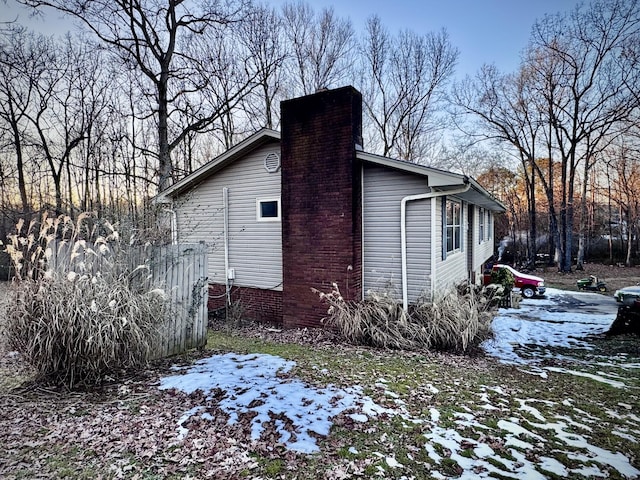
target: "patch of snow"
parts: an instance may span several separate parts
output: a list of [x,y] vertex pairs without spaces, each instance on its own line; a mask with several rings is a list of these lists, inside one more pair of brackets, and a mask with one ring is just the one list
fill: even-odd
[[574,420],[570,417],[563,415],[555,415],[555,419],[563,420],[568,424],[575,427],[585,430],[589,432],[593,431],[593,429],[589,426]]
[[[520,309],[500,309],[492,324],[494,338],[484,342],[482,346],[488,354],[498,358],[505,363],[524,365],[529,365],[551,355],[547,348],[559,347],[591,349],[590,343],[584,340],[588,335],[606,333],[616,314],[605,314],[583,313],[574,311],[566,312],[561,306],[562,298],[568,293],[555,289],[548,289],[545,299],[522,300]],[[581,296],[576,292],[571,292],[571,296]],[[552,357],[559,358],[558,354]],[[535,370],[531,373],[540,373]]]
[[541,421],[546,421],[545,417],[541,414],[539,410],[527,404],[527,402],[531,402],[536,400],[530,400],[532,399],[527,400],[516,398],[516,399],[520,404],[519,410],[526,412],[533,416],[535,418]]
[[[433,425],[430,432],[424,435],[427,441],[424,447],[427,454],[436,464],[440,464],[444,459],[438,452],[436,445],[449,452],[446,456],[461,466],[462,472],[458,478],[467,480],[492,477],[542,480],[548,478],[543,471],[564,478],[572,478],[578,475],[589,477],[605,477],[598,465],[606,465],[617,470],[622,475],[628,478],[636,478],[640,473],[623,454],[611,452],[592,445],[581,435],[566,431],[568,426],[587,429],[591,428],[570,418],[566,422],[546,423],[536,423],[514,417],[498,421],[498,428],[507,432],[504,436],[504,450],[507,458],[493,448],[494,445],[481,437],[477,439],[466,438],[457,430]],[[547,440],[530,428],[551,431],[556,440],[572,448],[562,453],[579,464],[574,469],[554,458],[543,456],[533,460],[527,458],[526,452],[539,448]],[[465,414],[463,422],[466,426],[477,432],[486,427],[476,419]],[[530,402],[555,405],[549,401],[528,399],[520,402],[525,405]],[[437,472],[429,472],[433,478],[446,478]],[[471,448],[474,454],[473,459],[463,452]],[[439,414],[434,415],[432,410],[432,416],[439,420]],[[562,452],[556,447],[554,441],[554,451]]]
[[429,410],[432,422],[436,423],[439,421],[440,417],[440,413],[437,409],[433,408],[430,408]]
[[640,418],[634,414],[632,413],[628,413],[630,414],[625,415],[625,417],[635,422],[640,422]]
[[567,425],[561,421],[556,423],[538,424],[530,423],[537,428],[554,431],[557,438],[572,447],[586,450],[593,454],[594,460],[601,464],[606,464],[615,469],[623,475],[629,478],[635,478],[640,476],[640,471],[631,465],[629,459],[623,454],[619,452],[611,452],[602,448],[592,445],[581,435],[564,431]]
[[528,442],[526,442],[512,435],[508,435],[505,442],[505,446],[512,446],[526,451],[534,449],[534,445]]
[[348,416],[354,420],[354,421],[362,423],[366,423],[368,421],[368,417],[366,415],[362,414],[351,414]]
[[[218,388],[227,393],[219,402],[219,407],[228,414],[230,423],[237,423],[239,414],[250,412],[257,413],[251,420],[251,437],[255,440],[259,439],[266,423],[273,422],[284,444],[290,449],[305,453],[312,453],[318,451],[316,440],[310,433],[327,436],[332,425],[331,418],[348,409],[361,409],[364,414],[357,421],[366,421],[366,415],[375,416],[379,413],[392,411],[377,405],[358,388],[343,389],[330,385],[323,389],[313,388],[296,379],[283,379],[278,376],[289,371],[296,363],[275,356],[263,354],[240,355],[230,354],[216,355],[198,361],[182,375],[169,376],[162,379],[160,389],[174,388],[190,393],[201,389],[206,395]],[[195,407],[182,415],[178,422],[178,436],[183,439],[189,431],[183,425],[190,417],[201,411],[203,407]],[[273,414],[284,414],[294,424],[296,441],[281,420],[271,418]]]
[[388,466],[392,468],[396,468],[403,467],[404,465],[398,462],[394,457],[390,456],[389,456],[385,458],[385,460]]
[[545,471],[552,473],[560,477],[567,477],[568,473],[567,468],[561,463],[555,459],[547,457],[542,456],[539,458],[540,462],[540,468]]
[[617,419],[622,419],[622,416],[618,414],[619,413],[610,409],[606,409],[605,412],[608,416]]
[[430,383],[429,383],[426,385],[430,392],[434,394],[438,394],[440,390],[434,386]]
[[359,452],[356,448],[352,446],[353,447],[349,447],[348,452],[354,455],[358,455],[359,453]]
[[589,378],[596,381],[607,384],[615,388],[625,388],[627,385],[623,382],[618,381],[609,379],[599,375],[558,367],[544,367],[546,370],[559,373],[564,373],[582,377]]
[[197,406],[192,408],[186,412],[179,418],[177,423],[178,427],[178,434],[177,436],[180,441],[185,438],[188,432],[188,428],[184,427],[184,423],[188,420],[194,415],[205,408],[201,406]]
[[495,386],[491,387],[487,387],[488,389],[497,393],[502,396],[508,396],[506,392],[505,393],[501,386]]
[[516,436],[523,435],[539,440],[541,442],[545,442],[544,438],[532,432],[518,424],[510,421],[503,420],[499,420],[497,426],[501,429],[506,431]]
[[629,441],[636,443],[638,440],[633,436],[627,433],[623,432],[619,430],[612,430],[611,433]]

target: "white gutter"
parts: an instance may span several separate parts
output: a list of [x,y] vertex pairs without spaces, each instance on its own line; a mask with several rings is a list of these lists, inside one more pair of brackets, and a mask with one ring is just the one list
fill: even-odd
[[[442,191],[432,191],[424,193],[406,196],[401,201],[401,253],[402,275],[402,290],[403,308],[406,312],[408,308],[407,252],[406,217],[406,206],[408,202],[438,197],[448,195],[455,195],[467,192],[472,186],[465,177],[465,185],[459,188]],[[435,266],[433,262],[431,266],[432,274],[432,285],[433,283],[433,273]],[[432,217],[431,222],[431,230],[433,236],[433,228],[434,220]],[[434,242],[431,243],[432,252],[435,246]]]
[[228,187],[223,187],[222,191],[223,195],[223,204],[224,244],[224,258],[225,270],[224,274],[225,278],[226,305],[231,305],[230,297],[229,266],[229,236],[228,234],[229,226],[228,205],[229,207],[228,192]]

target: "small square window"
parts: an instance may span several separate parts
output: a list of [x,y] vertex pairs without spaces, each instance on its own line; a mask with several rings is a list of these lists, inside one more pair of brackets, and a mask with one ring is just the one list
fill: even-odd
[[265,198],[263,199],[257,199],[256,204],[256,209],[257,221],[280,221],[280,200],[277,198]]

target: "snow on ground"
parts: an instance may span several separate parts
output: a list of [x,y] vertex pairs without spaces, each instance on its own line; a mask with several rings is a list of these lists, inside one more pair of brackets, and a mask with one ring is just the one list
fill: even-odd
[[[459,479],[472,479],[489,477],[543,479],[550,473],[562,477],[578,476],[603,478],[614,468],[625,478],[638,478],[640,473],[623,454],[609,451],[591,444],[588,440],[594,425],[606,420],[578,408],[570,397],[562,400],[562,407],[571,411],[571,415],[558,415],[555,402],[532,398],[512,398],[499,386],[482,386],[475,406],[453,414],[453,428],[450,413],[446,419],[436,407],[430,408],[427,417],[411,418],[396,392],[389,390],[387,379],[378,379],[374,386],[384,389],[387,397],[396,399],[397,408],[393,410],[378,406],[357,387],[343,389],[330,385],[322,389],[312,387],[295,378],[284,376],[296,364],[278,357],[263,354],[239,355],[230,353],[202,359],[185,372],[161,380],[161,389],[175,388],[188,393],[201,390],[211,399],[216,396],[219,407],[228,414],[230,423],[235,423],[243,413],[256,412],[250,422],[252,439],[258,439],[268,424],[274,426],[284,444],[294,451],[309,453],[318,452],[315,435],[328,435],[332,424],[332,417],[347,411],[355,422],[365,422],[381,413],[400,416],[408,423],[428,425],[424,448],[433,463],[440,465],[452,459],[463,469]],[[495,338],[484,344],[485,351],[504,362],[532,369],[532,373],[551,372],[586,376],[616,388],[626,388],[614,373],[595,374],[555,367],[535,367],[537,362],[552,355],[549,347],[566,347],[591,348],[586,337],[605,332],[613,320],[612,314],[567,312],[561,307],[564,293],[550,288],[546,299],[524,300],[520,309],[501,309],[494,322]],[[602,415],[626,419],[627,426],[617,428],[612,434],[634,441],[640,437],[640,419],[632,411],[632,405],[620,404],[622,412],[606,411]],[[186,411],[178,421],[177,436],[182,439],[188,435],[188,419],[197,414],[203,419],[213,419],[203,406]],[[569,458],[568,465],[540,454],[547,442],[553,442],[553,450]],[[504,411],[506,416],[490,427],[482,423],[485,416],[494,411]],[[403,468],[401,459],[375,452],[391,468]],[[626,362],[624,355],[612,362],[623,369],[640,369],[639,363]],[[600,366],[612,366],[611,358],[603,356]],[[434,469],[429,474],[434,478],[448,478]],[[428,383],[431,394],[439,394],[438,388]],[[516,411],[510,408],[509,403],[519,405]]]
[[[590,478],[608,478],[608,469],[615,469],[625,478],[638,478],[640,473],[622,453],[609,451],[591,444],[587,435],[593,430],[587,423],[596,421],[587,418],[584,423],[575,421],[572,417],[553,414],[553,418],[548,418],[540,411],[541,407],[554,407],[554,402],[535,399],[515,399],[520,405],[520,410],[535,420],[519,416],[512,416],[497,421],[497,428],[502,431],[502,439],[496,439],[482,422],[483,410],[487,406],[479,406],[478,413],[461,412],[453,413],[455,428],[438,426],[440,415],[437,409],[432,408],[430,412],[433,425],[430,432],[425,435],[427,442],[425,448],[430,458],[437,464],[441,464],[445,458],[439,452],[446,451],[451,454],[447,457],[454,460],[463,470],[458,479],[503,478],[547,479],[548,475],[542,472],[548,472],[563,478],[570,478],[580,475]],[[572,461],[573,469],[552,458],[537,454],[548,440],[538,432],[551,433],[555,451],[559,451],[561,444],[567,447],[564,452]],[[487,401],[492,388],[484,385],[478,397]],[[432,470],[431,477],[444,479],[449,478]],[[473,438],[460,432],[470,430],[478,434]],[[498,410],[501,405],[497,402],[490,410]],[[500,394],[493,401],[503,399],[505,394]],[[581,417],[581,412],[576,407],[575,412]],[[473,451],[473,457],[468,454],[469,450]],[[565,405],[572,405],[569,399]],[[628,435],[625,431],[620,434]]]
[[[241,355],[230,353],[223,355],[216,355],[200,360],[185,373],[163,378],[159,389],[176,389],[189,393],[201,390],[211,399],[212,393],[221,388],[226,393],[217,405],[229,415],[229,423],[236,423],[242,413],[253,412],[258,413],[251,420],[251,435],[253,440],[258,440],[267,423],[274,422],[281,441],[291,449],[299,452],[310,453],[317,451],[318,447],[312,433],[327,436],[332,425],[331,418],[346,410],[353,409],[352,420],[365,423],[369,416],[374,416],[387,411],[362,394],[358,387],[343,389],[330,385],[323,389],[312,388],[298,379],[284,378],[278,375],[289,372],[295,363],[275,356],[263,354]],[[189,433],[184,425],[193,416],[202,412],[205,407],[196,407],[184,413],[178,422],[178,436],[181,440]],[[199,415],[204,419],[213,419],[208,412]],[[286,416],[287,422],[283,421],[281,416]]]
[[[492,324],[495,337],[482,345],[486,353],[505,363],[528,366],[531,372],[545,377],[547,372],[535,366],[543,360],[551,358],[568,359],[567,357],[551,352],[551,348],[562,347],[588,350],[592,348],[588,340],[588,336],[606,332],[615,318],[615,313],[599,313],[586,309],[582,312],[576,307],[565,307],[567,293],[578,299],[591,295],[578,292],[565,292],[555,289],[548,289],[545,299],[523,299],[520,309],[500,309]],[[613,384],[614,382],[602,379],[606,383]],[[565,369],[564,373],[574,373]]]

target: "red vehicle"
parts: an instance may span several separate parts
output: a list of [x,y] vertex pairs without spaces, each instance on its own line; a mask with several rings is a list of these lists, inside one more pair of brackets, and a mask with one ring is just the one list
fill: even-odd
[[[526,298],[531,298],[537,295],[540,296],[544,295],[546,290],[543,278],[536,276],[522,273],[516,270],[511,266],[503,264],[494,264],[492,268],[493,271],[497,271],[500,269],[506,269],[510,271],[514,277],[515,284],[514,287],[520,289],[522,296]],[[491,272],[487,271],[484,275],[484,285],[491,283]]]

